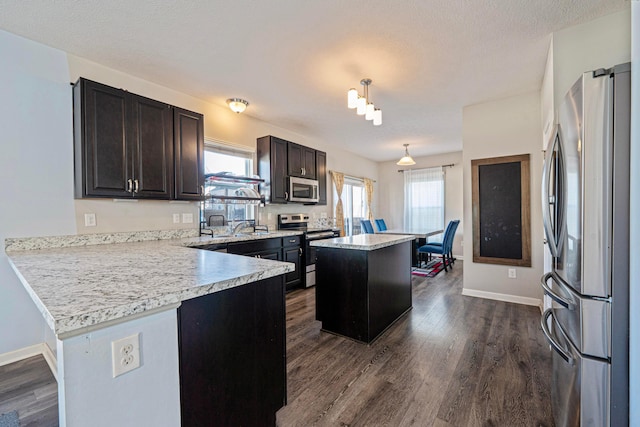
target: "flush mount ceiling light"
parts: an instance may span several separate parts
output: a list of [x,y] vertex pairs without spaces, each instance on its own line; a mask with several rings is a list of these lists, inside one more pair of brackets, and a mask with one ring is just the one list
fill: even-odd
[[397,165],[403,166],[407,166],[416,164],[416,163],[409,154],[408,152],[408,148],[409,144],[402,144],[405,148],[405,154],[397,163]]
[[231,98],[226,100],[226,101],[228,105],[231,110],[237,113],[242,113],[246,109],[249,104],[249,102],[243,99],[237,98]]
[[358,115],[364,115],[366,120],[372,120],[374,126],[379,126],[382,122],[382,116],[381,109],[374,106],[369,97],[369,86],[372,82],[372,80],[366,77],[359,82],[364,86],[364,95],[360,95],[355,88],[351,88],[348,92],[348,108],[353,109],[355,108]]

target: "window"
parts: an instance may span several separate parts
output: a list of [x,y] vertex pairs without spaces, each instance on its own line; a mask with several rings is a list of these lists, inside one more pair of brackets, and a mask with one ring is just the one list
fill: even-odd
[[[345,232],[345,236],[353,236],[361,233],[361,228],[360,223],[362,219],[366,219],[368,214],[367,209],[365,188],[362,180],[346,176],[341,197],[343,205]],[[332,186],[334,194],[333,200],[334,202],[334,211],[337,201],[337,194],[335,190],[335,186]]]
[[[204,162],[205,174],[227,172],[231,174],[242,176],[249,176],[253,175],[253,154],[252,152],[234,148],[206,141],[205,143]],[[205,202],[204,207],[201,211],[201,221],[205,224],[212,226],[221,226],[244,220],[255,219],[255,205],[237,204],[216,204],[209,202]]]
[[441,167],[416,170],[405,170],[404,175],[404,228],[411,230],[426,230],[443,229],[444,225],[444,171]]
[[216,145],[206,144],[204,160],[206,174],[211,173],[230,172],[237,175],[250,176],[253,174],[253,154],[250,152],[246,152]]

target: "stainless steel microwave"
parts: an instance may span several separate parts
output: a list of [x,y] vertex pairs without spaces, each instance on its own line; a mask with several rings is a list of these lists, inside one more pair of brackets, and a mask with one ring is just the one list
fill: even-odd
[[292,202],[311,203],[317,203],[319,200],[319,185],[317,180],[294,177],[288,177],[288,195],[287,200]]

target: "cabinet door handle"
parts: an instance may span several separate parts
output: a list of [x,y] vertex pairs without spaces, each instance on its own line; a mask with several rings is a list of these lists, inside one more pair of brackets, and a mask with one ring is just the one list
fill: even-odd
[[133,192],[133,181],[132,179],[128,179],[127,182],[127,186],[126,191],[129,192]]
[[138,193],[139,189],[139,181],[140,180],[136,179],[134,181],[134,193]]
[[285,192],[284,199],[287,200],[289,199],[289,195],[288,192]]
[[299,251],[300,256],[302,256],[302,249],[300,246]]
[[200,186],[201,190],[201,194],[203,197],[205,193],[204,186],[205,185],[202,185]]
[[306,169],[304,168],[302,168],[302,174],[303,176],[306,175]]

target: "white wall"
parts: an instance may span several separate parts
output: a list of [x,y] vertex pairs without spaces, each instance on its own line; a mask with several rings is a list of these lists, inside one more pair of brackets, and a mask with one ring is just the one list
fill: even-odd
[[45,323],[9,265],[4,250],[4,238],[65,234],[74,234],[76,229],[73,202],[72,119],[70,113],[71,97],[65,53],[0,31],[0,50],[2,57],[0,68],[0,142],[0,181],[2,185],[2,201],[0,205],[0,240],[2,247],[0,254],[0,354],[43,342]]
[[598,19],[553,33],[553,65],[554,106],[557,108],[567,92],[582,73],[600,68],[607,68],[630,60],[630,8],[623,11],[602,17]]
[[640,2],[632,2],[632,91],[631,146],[631,173],[630,178],[631,192],[630,223],[631,231],[630,240],[631,244],[630,251],[630,303],[630,403],[630,426],[635,427],[640,426],[640,362],[640,312],[640,288],[640,265],[637,261],[640,257],[640,68],[640,18]]
[[[462,152],[454,152],[444,154],[414,158],[416,164],[410,168],[417,169],[453,164],[455,166],[445,168],[445,227],[449,220],[460,219],[462,224],[458,227],[454,241],[453,250],[454,256],[462,257],[463,225],[463,181]],[[404,168],[397,165],[395,161],[378,163],[378,172],[379,180],[377,184],[378,209],[374,211],[375,218],[384,218],[389,228],[402,228],[404,213],[404,174],[397,171]]]
[[[464,235],[469,236],[463,250],[465,261],[462,293],[536,305],[540,304],[542,297],[539,281],[543,271],[543,255],[541,205],[541,166],[543,160],[540,145],[542,135],[540,110],[540,95],[538,91],[490,102],[464,107],[463,112],[463,157],[464,179]],[[517,279],[508,279],[507,270],[514,267],[473,262],[472,221],[471,160],[486,158],[530,153],[531,231],[532,268],[516,267]]]
[[[162,426],[171,427],[180,425],[179,369],[177,319],[176,310],[173,309],[70,338],[57,342],[58,370],[59,417],[61,426]],[[140,353],[140,367],[115,378],[112,375],[112,355],[111,342],[139,333]]]

